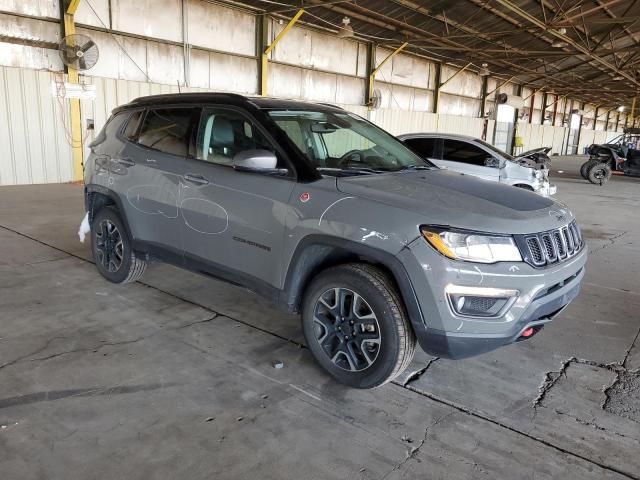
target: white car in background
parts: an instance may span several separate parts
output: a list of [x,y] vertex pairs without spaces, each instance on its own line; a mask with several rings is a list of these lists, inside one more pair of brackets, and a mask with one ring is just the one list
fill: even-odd
[[518,157],[514,157],[498,149],[485,141],[468,136],[453,134],[442,134],[419,133],[401,135],[397,137],[422,157],[428,159],[440,167],[489,180],[507,184],[533,191],[544,196],[549,196],[556,193],[558,187],[550,184],[548,177],[549,171],[546,153],[549,149],[538,149],[525,153]]

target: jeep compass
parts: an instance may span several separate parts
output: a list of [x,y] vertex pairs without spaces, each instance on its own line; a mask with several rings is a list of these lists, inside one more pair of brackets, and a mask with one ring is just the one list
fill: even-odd
[[287,311],[300,313],[305,340],[317,362],[339,381],[357,388],[377,387],[399,375],[411,361],[416,344],[430,354],[448,358],[466,358],[533,336],[578,295],[587,256],[585,244],[572,212],[559,202],[524,190],[441,169],[413,153],[403,143],[363,118],[335,106],[217,93],[198,93],[144,97],[117,108],[92,145],[85,167],[85,205],[91,230],[92,251],[98,271],[111,282],[122,283],[138,280],[151,260],[157,259],[251,289]]

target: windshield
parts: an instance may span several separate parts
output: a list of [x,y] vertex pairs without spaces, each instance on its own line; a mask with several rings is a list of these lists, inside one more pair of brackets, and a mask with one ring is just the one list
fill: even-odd
[[508,160],[514,160],[515,157],[482,140],[480,139],[475,139],[476,142],[481,144],[486,148]]
[[288,110],[270,110],[269,115],[274,121],[307,157],[312,164],[323,174],[342,175],[369,174],[404,170],[438,168],[416,155],[397,139],[369,122],[353,114],[346,112],[323,112]]

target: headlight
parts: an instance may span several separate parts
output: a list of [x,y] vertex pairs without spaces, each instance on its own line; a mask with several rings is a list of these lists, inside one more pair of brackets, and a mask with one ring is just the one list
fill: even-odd
[[481,263],[493,263],[501,261],[523,261],[519,251],[512,237],[508,236],[489,235],[455,230],[449,230],[430,227],[421,227],[421,233],[428,243],[439,252],[449,258]]

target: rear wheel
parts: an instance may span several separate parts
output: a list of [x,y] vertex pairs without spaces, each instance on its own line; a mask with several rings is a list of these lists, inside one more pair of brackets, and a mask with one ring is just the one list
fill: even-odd
[[580,168],[580,174],[585,180],[589,180],[588,179],[587,173],[590,167],[599,163],[600,163],[598,160],[590,159],[588,161],[583,164]]
[[146,268],[146,261],[138,257],[133,250],[130,236],[117,211],[111,207],[103,207],[95,216],[92,223],[91,231],[93,256],[99,273],[109,281],[115,283],[127,283],[136,281],[142,276]]
[[384,384],[399,375],[409,364],[415,351],[416,339],[399,296],[392,282],[384,272],[377,268],[366,264],[349,264],[327,269],[312,281],[305,294],[302,316],[303,330],[307,344],[318,363],[340,382],[356,388],[373,388]]
[[607,182],[611,178],[612,172],[610,166],[606,163],[597,163],[589,168],[587,172],[587,178],[591,183],[601,185]]

